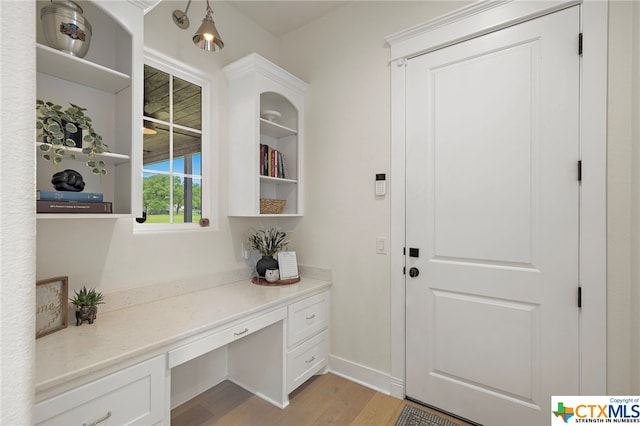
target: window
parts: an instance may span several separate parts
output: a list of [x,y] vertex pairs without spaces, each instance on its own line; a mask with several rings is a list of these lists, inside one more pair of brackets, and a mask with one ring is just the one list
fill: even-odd
[[208,117],[207,89],[208,85],[205,80],[166,64],[147,57],[144,66],[144,98],[141,185],[141,200],[146,219],[141,226],[146,229],[164,229],[197,228],[210,225],[209,190],[205,178],[209,173],[207,157],[211,143],[203,117]]

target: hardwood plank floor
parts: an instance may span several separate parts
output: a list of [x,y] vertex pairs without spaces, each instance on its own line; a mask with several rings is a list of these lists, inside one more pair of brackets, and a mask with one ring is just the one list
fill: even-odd
[[[342,425],[393,426],[404,406],[413,405],[431,411],[410,401],[396,399],[330,373],[328,374],[315,376],[290,394],[290,405],[283,410],[272,405],[229,381],[225,381],[180,406],[176,407],[171,414],[171,425],[176,426],[212,426],[216,425],[233,426],[261,426]],[[468,425],[457,419],[438,414],[461,426]]]

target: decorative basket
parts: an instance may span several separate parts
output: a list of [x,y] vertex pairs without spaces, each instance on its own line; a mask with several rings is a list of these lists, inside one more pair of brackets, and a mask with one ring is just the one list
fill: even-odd
[[260,198],[260,214],[281,214],[284,209],[287,200]]

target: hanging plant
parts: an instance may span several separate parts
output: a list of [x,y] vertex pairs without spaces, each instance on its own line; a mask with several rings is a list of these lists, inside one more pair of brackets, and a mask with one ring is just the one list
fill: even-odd
[[[76,160],[76,154],[67,151],[67,147],[74,147],[81,148],[83,153],[88,159],[85,164],[96,175],[107,175],[104,161],[95,159],[95,155],[109,152],[108,146],[104,144],[100,135],[96,133],[93,127],[91,118],[85,114],[86,108],[70,103],[71,106],[64,110],[60,105],[38,99],[36,103],[37,116],[36,123],[36,128],[39,132],[37,138],[46,143],[39,146],[43,158],[52,163],[55,167],[62,162],[65,156],[72,160]],[[84,134],[83,138],[75,137]]]

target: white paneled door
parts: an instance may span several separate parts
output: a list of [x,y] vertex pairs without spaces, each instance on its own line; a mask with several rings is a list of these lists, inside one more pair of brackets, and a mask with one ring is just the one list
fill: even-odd
[[409,60],[406,71],[407,120],[406,125],[406,226],[406,396],[487,425],[537,425],[550,423],[552,395],[574,395],[579,392],[578,309],[579,127],[579,10],[576,6],[432,52]]

